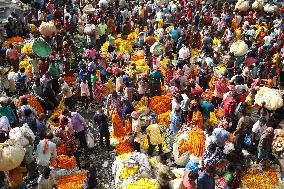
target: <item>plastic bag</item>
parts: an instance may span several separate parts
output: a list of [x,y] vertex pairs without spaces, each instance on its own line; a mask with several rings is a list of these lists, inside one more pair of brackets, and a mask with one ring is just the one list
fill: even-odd
[[94,137],[92,133],[91,134],[90,130],[87,130],[86,137],[86,141],[88,148],[93,148],[95,146]]

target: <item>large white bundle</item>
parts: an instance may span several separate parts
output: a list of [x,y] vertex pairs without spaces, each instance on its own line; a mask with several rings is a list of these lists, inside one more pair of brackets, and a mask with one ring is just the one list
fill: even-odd
[[56,32],[56,28],[53,22],[42,22],[42,23],[39,28],[39,32],[45,37],[49,37],[53,36]]
[[243,11],[244,12],[248,10],[250,6],[249,5],[249,1],[241,0],[239,0],[236,4],[235,8],[239,10],[239,11]]
[[275,110],[283,106],[283,101],[282,96],[280,92],[280,91],[266,87],[261,87],[258,91],[256,95],[255,96],[255,104],[261,106],[264,101],[265,103],[264,107],[270,110]]
[[9,134],[9,138],[14,140],[23,146],[27,146],[29,144],[29,140],[25,137],[31,137],[33,141],[35,140],[35,136],[34,134],[28,125],[28,124],[25,123],[22,127],[17,127],[10,130]]
[[87,5],[83,8],[83,12],[87,14],[92,14],[96,12],[96,9],[91,5],[93,4],[89,4]]
[[13,169],[19,166],[23,160],[24,159],[25,151],[23,147],[18,143],[17,142],[12,140],[9,140],[4,143],[0,143],[0,171],[8,171]]
[[266,5],[265,3],[264,10],[265,12],[272,13],[277,11],[278,10],[278,6],[276,5],[267,3]]
[[84,29],[84,33],[88,35],[93,35],[96,29],[94,24],[87,24]]
[[189,161],[190,155],[188,152],[186,152],[181,155],[179,155],[178,145],[181,140],[187,138],[188,135],[185,133],[181,135],[180,135],[177,140],[173,144],[173,153],[174,159],[176,164],[181,166],[185,166],[188,161]]
[[242,56],[246,54],[247,54],[248,50],[248,46],[244,41],[240,40],[237,41],[231,45],[230,50],[231,53],[234,53],[234,56]]
[[262,10],[264,6],[264,1],[262,0],[255,0],[252,5],[252,9],[255,10]]

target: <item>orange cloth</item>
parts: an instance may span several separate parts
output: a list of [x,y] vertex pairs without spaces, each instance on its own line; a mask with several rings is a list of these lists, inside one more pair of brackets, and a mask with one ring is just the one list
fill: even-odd
[[23,183],[23,173],[27,172],[27,169],[24,167],[18,167],[14,169],[6,172],[6,174],[9,186],[12,188],[16,187]]

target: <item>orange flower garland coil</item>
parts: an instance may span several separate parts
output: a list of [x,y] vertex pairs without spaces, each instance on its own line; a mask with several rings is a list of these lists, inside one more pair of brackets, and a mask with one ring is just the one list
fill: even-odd
[[57,145],[56,152],[57,150],[57,155],[66,155],[67,153],[67,146],[63,143],[59,143],[61,144]]
[[41,105],[38,101],[35,96],[31,95],[30,95],[28,99],[28,104],[32,106],[36,111],[38,114],[44,113],[44,111]]
[[125,142],[120,142],[116,147],[116,153],[117,155],[121,155],[125,153],[129,153],[134,151],[134,150],[131,143],[128,141],[123,141]]
[[180,155],[188,151],[189,152],[198,157],[202,157],[203,153],[205,149],[205,142],[206,138],[201,128],[195,128],[191,130],[190,130],[188,134],[188,140],[184,139],[179,142],[178,147],[179,153]]
[[74,174],[66,176],[62,176],[58,178],[58,188],[61,189],[81,189],[83,186],[84,182],[86,179],[86,174],[84,173],[76,173],[78,174]]
[[152,109],[155,113],[159,115],[160,114],[165,113],[170,110],[171,110],[171,97],[169,96],[164,95],[160,96],[155,96],[151,98],[149,105],[150,109]]
[[113,126],[114,136],[117,138],[123,138],[126,134],[119,116],[117,113],[114,113],[112,116],[112,120]]
[[52,166],[56,168],[66,169],[70,170],[75,168],[76,166],[76,158],[73,156],[69,157],[65,155],[61,155],[57,156],[55,160],[52,161]]

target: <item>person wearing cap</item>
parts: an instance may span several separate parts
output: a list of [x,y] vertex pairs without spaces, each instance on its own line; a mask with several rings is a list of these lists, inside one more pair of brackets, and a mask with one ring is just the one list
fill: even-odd
[[159,150],[159,154],[162,154],[162,132],[159,125],[156,122],[156,115],[155,113],[151,113],[149,119],[150,117],[150,124],[146,129],[146,133],[149,146],[148,151],[149,156],[153,156],[152,155],[156,146],[158,146]]
[[268,159],[271,158],[272,154],[272,145],[274,134],[274,129],[272,127],[268,127],[261,136],[259,141],[258,148],[257,152],[258,152],[257,158],[257,162],[255,163],[260,163],[262,161],[270,160]]
[[157,65],[155,65],[153,66],[153,70],[150,74],[151,82],[151,95],[154,96],[160,96],[161,94],[161,85],[164,85],[164,77],[162,73],[159,69]]
[[207,166],[209,167],[206,167],[204,171],[199,175],[197,182],[197,189],[213,189],[215,188],[214,175],[214,168],[211,166]]

